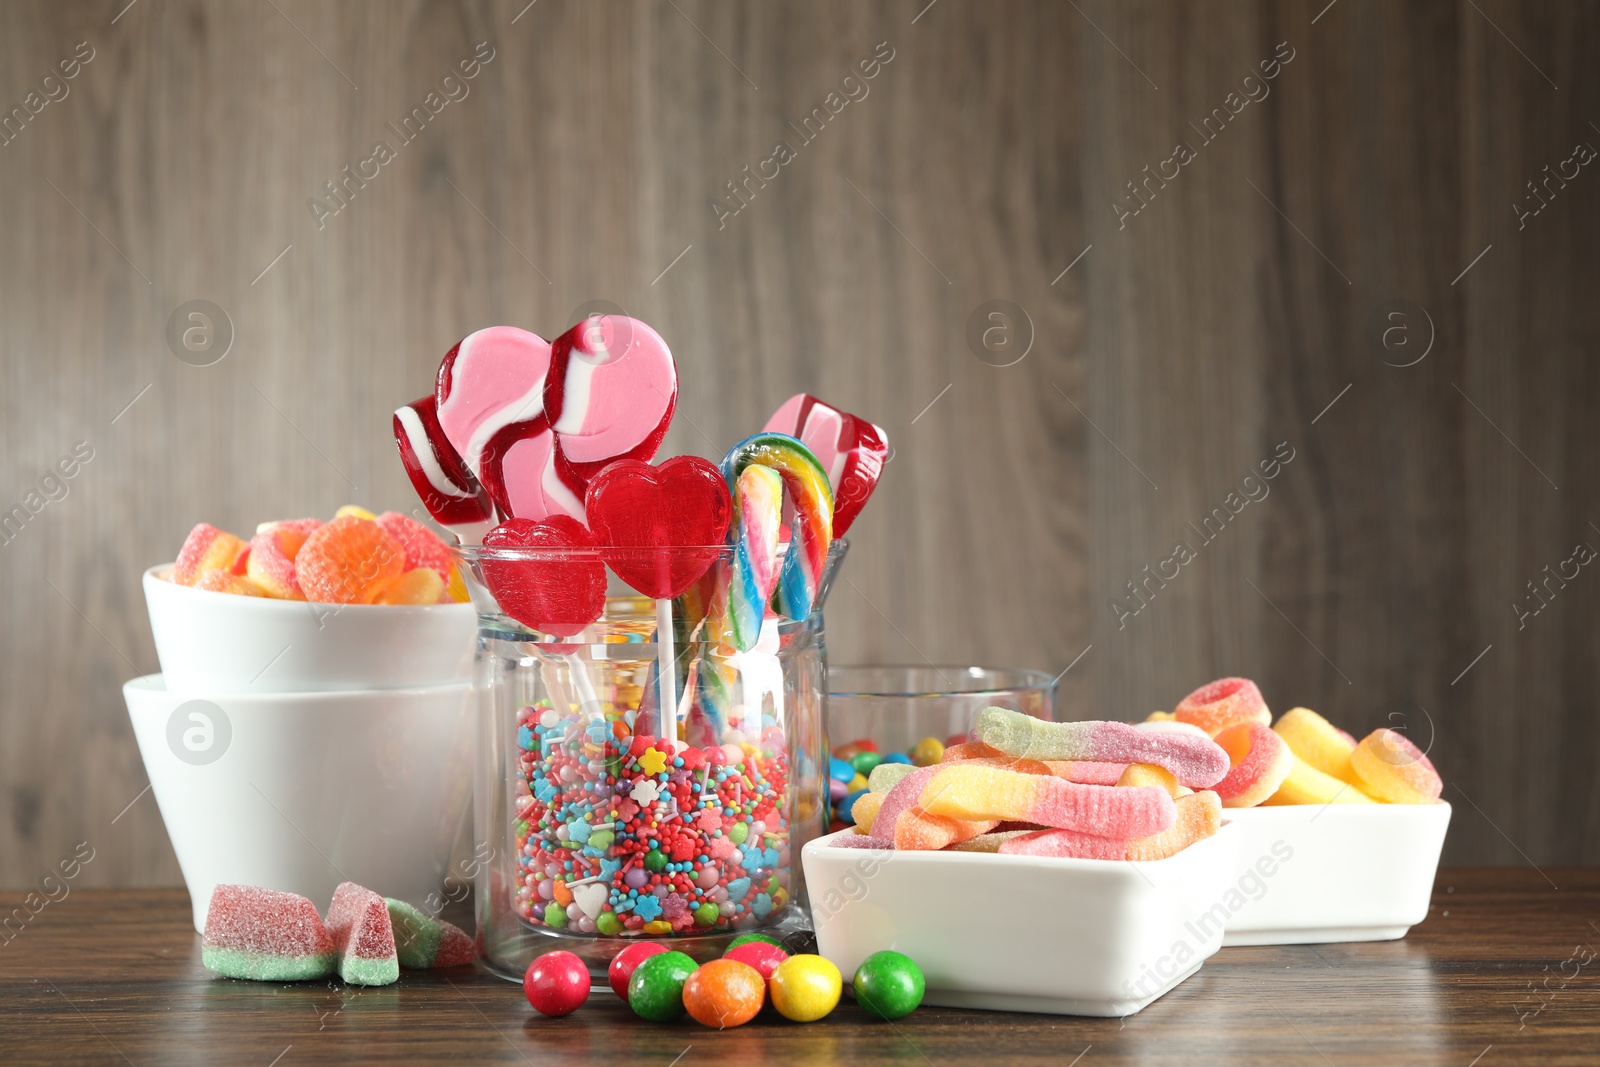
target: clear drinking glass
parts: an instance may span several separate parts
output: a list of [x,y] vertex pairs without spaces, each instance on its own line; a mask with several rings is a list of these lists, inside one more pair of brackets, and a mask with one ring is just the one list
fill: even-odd
[[[481,864],[476,883],[476,920],[483,959],[500,976],[519,981],[534,956],[559,949],[575,952],[599,978],[614,955],[633,940],[658,939],[699,959],[715,958],[736,934],[757,930],[783,936],[810,928],[798,850],[826,828],[825,648],[821,608],[847,546],[835,540],[811,616],[799,622],[768,617],[755,647],[741,654],[710,639],[701,596],[692,591],[671,602],[672,642],[664,651],[656,641],[658,603],[630,591],[608,568],[604,612],[597,621],[566,637],[533,629],[504,613],[495,596],[519,596],[514,587],[572,588],[615,550],[575,548],[459,548],[479,621],[474,677],[479,700],[475,822]],[[713,572],[732,561],[732,548],[717,547],[648,551],[646,565],[678,566],[711,559]],[[667,663],[673,702],[665,719],[660,715],[662,662]]]
[[876,742],[880,753],[909,750],[922,739],[931,737],[943,742],[955,735],[968,733],[977,712],[988,706],[1000,706],[1046,720],[1053,719],[1057,679],[1039,670],[965,666],[859,666],[828,669],[828,731],[831,744],[838,745],[865,738]]

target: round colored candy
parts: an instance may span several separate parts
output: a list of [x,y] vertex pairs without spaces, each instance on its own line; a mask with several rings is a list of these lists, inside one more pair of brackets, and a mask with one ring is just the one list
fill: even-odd
[[651,957],[666,952],[666,947],[658,942],[640,941],[628,945],[613,958],[608,968],[608,982],[618,997],[627,1002],[629,998],[628,985],[633,973],[642,962]]
[[628,984],[628,1003],[636,1014],[650,1021],[665,1022],[675,1019],[684,1012],[683,991],[686,982],[697,966],[694,960],[682,952],[667,951],[649,957],[639,964],[633,972]]
[[581,959],[571,952],[555,951],[535,958],[525,973],[523,984],[527,1000],[536,1011],[547,1016],[562,1016],[571,1013],[585,1002],[590,992],[590,977],[586,966]]
[[682,988],[682,1003],[690,1016],[703,1025],[719,1029],[734,1027],[748,1022],[759,1013],[765,999],[765,980],[755,968],[731,958],[723,958],[706,963],[689,975]]
[[942,759],[944,753],[945,745],[936,738],[926,737],[917,743],[910,752],[911,762],[920,767],[930,766],[939,763]]
[[776,946],[782,945],[780,939],[772,935],[759,932],[746,932],[734,937],[729,943],[724,955],[728,952],[745,944],[753,942],[762,942]]
[[867,957],[853,974],[852,985],[857,1002],[872,1015],[891,1020],[905,1016],[919,1006],[925,993],[925,978],[918,965],[906,955],[890,950],[882,950]]
[[847,782],[853,779],[857,773],[854,767],[846,760],[835,757],[830,759],[829,768],[829,775],[831,779]]
[[891,764],[901,764],[908,765],[912,764],[912,760],[906,753],[898,752],[892,752],[885,756],[881,762]]
[[738,961],[756,969],[764,980],[770,979],[777,966],[790,957],[781,947],[764,941],[751,941],[726,950],[723,958]]
[[1363,739],[1352,753],[1351,764],[1363,791],[1381,801],[1399,804],[1420,804],[1437,802],[1442,792],[1442,780],[1427,756],[1399,732],[1381,727]]
[[864,775],[870,775],[872,769],[882,762],[882,758],[877,752],[868,750],[858,752],[847,760],[853,766],[857,774]]
[[1174,712],[1175,721],[1194,724],[1214,737],[1225,728],[1239,722],[1252,721],[1270,727],[1271,715],[1256,684],[1247,678],[1230,677],[1216,680],[1193,691],[1180,702]]
[[842,977],[837,967],[830,961],[818,955],[795,955],[779,964],[770,978],[769,991],[774,1006],[784,1017],[797,1022],[816,1021],[828,1015],[838,1003],[842,989]]

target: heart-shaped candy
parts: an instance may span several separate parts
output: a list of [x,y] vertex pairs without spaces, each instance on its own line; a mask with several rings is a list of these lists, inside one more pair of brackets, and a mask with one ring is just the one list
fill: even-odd
[[575,635],[600,617],[605,607],[606,583],[605,562],[593,551],[597,543],[588,529],[570,516],[556,515],[542,521],[513,517],[492,530],[482,538],[484,549],[537,549],[552,550],[502,558],[487,554],[480,562],[484,580],[504,614],[536,630],[562,637]]
[[543,420],[547,379],[551,365],[551,344],[534,333],[508,326],[497,326],[475,331],[451,349],[440,364],[436,384],[437,416],[445,437],[480,482],[485,482],[484,452],[491,439],[506,429],[521,424],[531,424],[533,433],[548,427]]
[[[833,536],[843,536],[876,487],[888,454],[887,436],[881,427],[830,406],[808,394],[797,394],[784,403],[768,420],[764,429],[796,437],[811,449],[828,475],[834,492]],[[785,520],[787,526],[790,509],[786,509]]]
[[639,320],[617,315],[594,315],[576,324],[552,342],[543,402],[563,454],[581,479],[589,480],[611,461],[625,459],[648,461],[655,456],[670,424],[677,395],[676,369],[669,348],[657,332]]
[[634,459],[612,462],[590,480],[585,501],[590,527],[613,571],[634,589],[655,600],[676,597],[702,576],[720,554],[731,516],[731,501],[726,480],[717,466],[697,456],[679,456],[655,466]]
[[604,905],[609,901],[610,889],[608,885],[600,883],[589,883],[571,888],[574,901],[585,916],[591,919],[596,919],[601,915]]
[[506,515],[539,521],[554,515],[565,515],[581,521],[584,516],[583,492],[585,487],[562,457],[556,436],[549,430],[547,420],[541,415],[534,419],[508,425],[491,438],[482,451],[483,483],[489,495]]

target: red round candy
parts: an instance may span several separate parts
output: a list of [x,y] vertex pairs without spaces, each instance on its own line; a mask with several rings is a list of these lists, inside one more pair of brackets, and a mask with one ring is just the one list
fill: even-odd
[[585,1002],[590,992],[590,979],[587,967],[579,957],[568,951],[556,951],[535,958],[526,971],[523,982],[525,994],[530,1005],[541,1014],[548,1016],[562,1016],[573,1012]]
[[788,953],[778,946],[762,941],[750,941],[732,948],[724,954],[724,958],[741,962],[757,970],[764,980],[770,980],[773,972],[778,965],[788,958]]
[[634,971],[646,958],[668,951],[665,945],[655,942],[639,941],[628,945],[612,959],[608,969],[608,981],[615,994],[626,1003],[628,999],[628,985]]

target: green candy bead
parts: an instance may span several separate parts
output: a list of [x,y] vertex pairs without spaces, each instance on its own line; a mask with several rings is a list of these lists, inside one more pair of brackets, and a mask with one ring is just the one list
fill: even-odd
[[882,756],[876,752],[863,750],[850,757],[849,762],[856,772],[864,776],[870,775],[871,771],[882,762]]
[[644,862],[647,869],[654,873],[658,873],[664,869],[668,862],[667,856],[658,849],[652,849],[647,854]]
[[596,928],[601,935],[614,936],[622,930],[622,923],[614,912],[603,912],[596,920]]
[[544,921],[547,926],[560,929],[566,926],[567,920],[566,910],[561,904],[551,903],[545,908]]
[[891,1020],[907,1015],[919,1006],[925,993],[925,978],[917,964],[906,955],[890,950],[882,950],[867,957],[853,974],[852,985],[856,1000],[868,1013],[876,1017]]
[[669,1022],[684,1014],[682,993],[685,982],[698,966],[688,955],[677,951],[668,951],[645,959],[634,971],[628,983],[628,1004],[635,1013],[646,1020],[658,1022]]
[[740,821],[735,823],[732,827],[727,830],[727,838],[736,845],[742,844],[747,838],[750,831],[748,823]]
[[720,909],[716,904],[708,902],[696,908],[693,914],[697,926],[709,927],[715,924],[720,915]]
[[776,946],[781,947],[783,942],[778,938],[768,934],[756,932],[748,932],[739,935],[729,942],[724,954],[728,951],[750,942],[762,942]]

